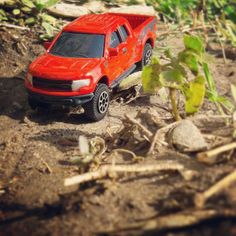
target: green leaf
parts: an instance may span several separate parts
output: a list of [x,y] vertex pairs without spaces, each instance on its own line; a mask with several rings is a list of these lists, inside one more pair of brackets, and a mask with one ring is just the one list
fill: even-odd
[[42,25],[46,31],[46,32],[49,37],[52,37],[54,32],[54,29],[51,24],[47,23],[48,22],[43,22]]
[[195,76],[196,75],[199,73],[198,59],[197,56],[194,52],[187,50],[184,51],[179,53],[179,60],[187,66]]
[[184,35],[184,44],[186,49],[191,50],[198,54],[198,55],[202,55],[202,54],[204,51],[204,45],[202,39],[200,37],[191,35]]
[[32,9],[28,7],[22,7],[21,10],[22,11],[25,13],[31,13],[32,11]]
[[156,61],[156,64],[152,64],[148,66],[145,66],[142,72],[142,82],[143,90],[145,93],[149,93],[152,94],[158,91],[161,87],[160,81],[159,80],[159,76],[161,68],[160,64]]
[[220,104],[226,109],[231,112],[233,111],[234,107],[234,106],[226,97],[222,96],[218,96],[216,99],[216,103],[217,102]]
[[30,8],[35,8],[35,5],[32,0],[21,0],[22,3],[26,6]]
[[19,15],[21,13],[20,9],[15,9],[11,12],[15,15]]
[[52,6],[56,4],[59,0],[35,0],[35,4],[37,9],[40,11],[44,9]]
[[6,12],[2,9],[0,9],[0,15],[2,16],[6,16]]
[[207,81],[208,87],[211,92],[216,92],[217,94],[215,83],[211,74],[209,68],[208,64],[205,62],[203,64],[203,68],[205,76]]
[[196,79],[190,82],[184,89],[184,91],[183,91],[186,98],[185,106],[185,110],[187,114],[193,114],[197,112],[198,112],[199,108],[202,106],[204,99],[206,89],[205,86],[205,79],[204,77],[200,75],[201,76],[196,77]]
[[168,47],[164,52],[164,55],[168,58],[172,60],[173,58],[173,56],[171,51]]
[[30,17],[25,20],[25,24],[30,25],[34,24],[36,21],[37,20],[33,17]]
[[176,69],[170,69],[172,70],[167,70],[160,73],[160,79],[159,79],[162,85],[162,86],[171,88],[180,89],[184,81],[184,77],[180,71]]
[[235,104],[236,102],[236,86],[232,84],[231,85],[231,91]]
[[47,14],[43,13],[44,14],[40,14],[43,21],[50,23],[51,25],[55,25],[57,21],[57,19]]

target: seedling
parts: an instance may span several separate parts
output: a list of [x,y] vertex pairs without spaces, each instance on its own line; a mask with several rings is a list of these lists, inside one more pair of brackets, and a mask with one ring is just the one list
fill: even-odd
[[[177,105],[177,90],[185,97],[185,111],[188,116],[197,112],[198,112],[203,103],[205,95],[213,102],[216,104],[220,112],[223,113],[222,106],[227,109],[231,108],[230,102],[225,98],[218,95],[214,81],[210,73],[208,64],[204,61],[205,51],[203,42],[200,37],[191,35],[184,35],[184,43],[185,49],[179,53],[176,57],[172,55],[171,51],[168,48],[165,52],[165,55],[168,60],[167,64],[161,64],[157,58],[153,59],[152,63],[144,68],[142,76],[142,81],[144,92],[149,93],[156,93],[160,88],[164,87],[169,89],[169,95],[175,120],[179,120],[180,117]],[[207,83],[207,92],[206,89],[206,81]],[[201,72],[204,71],[204,74]]]
[[[165,64],[161,65],[158,59],[154,59],[151,65],[147,66],[144,70],[142,76],[142,80],[144,92],[150,93],[157,92],[159,88],[165,87],[169,89],[169,95],[173,111],[173,115],[176,120],[180,119],[179,111],[178,110],[176,100],[177,102],[177,91],[179,91],[184,95],[185,99],[185,110],[187,114],[192,114],[198,111],[202,104],[205,94],[205,78],[200,72],[199,68],[203,61],[204,49],[202,40],[198,36],[194,36],[184,35],[184,41],[185,49],[178,54],[175,58],[169,49],[165,50],[165,55],[169,61]],[[188,74],[189,70],[194,77],[191,81]]]

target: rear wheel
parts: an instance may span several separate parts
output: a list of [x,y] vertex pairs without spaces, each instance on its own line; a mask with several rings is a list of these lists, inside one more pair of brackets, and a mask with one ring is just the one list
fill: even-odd
[[85,114],[90,120],[94,121],[98,121],[105,117],[105,116],[107,113],[109,105],[110,98],[109,94],[109,90],[106,84],[98,84],[93,98],[91,101],[84,105]]
[[146,43],[144,47],[142,59],[142,68],[147,65],[151,63],[152,53],[153,50],[151,45],[150,43]]

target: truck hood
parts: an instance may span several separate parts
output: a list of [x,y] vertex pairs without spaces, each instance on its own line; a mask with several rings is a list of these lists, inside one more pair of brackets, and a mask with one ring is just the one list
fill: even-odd
[[94,59],[84,58],[66,58],[52,55],[48,53],[47,53],[34,60],[30,66],[30,73],[36,76],[48,78],[63,79],[73,80],[86,75],[98,65],[101,61],[101,59],[93,58]]

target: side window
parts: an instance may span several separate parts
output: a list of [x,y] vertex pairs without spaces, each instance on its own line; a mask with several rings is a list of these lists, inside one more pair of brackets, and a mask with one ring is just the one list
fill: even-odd
[[117,31],[113,31],[115,32],[112,32],[110,40],[110,46],[111,48],[115,48],[121,43],[121,39],[119,33]]
[[125,26],[121,26],[120,29],[120,31],[122,35],[122,41],[125,42],[129,35],[129,34]]

